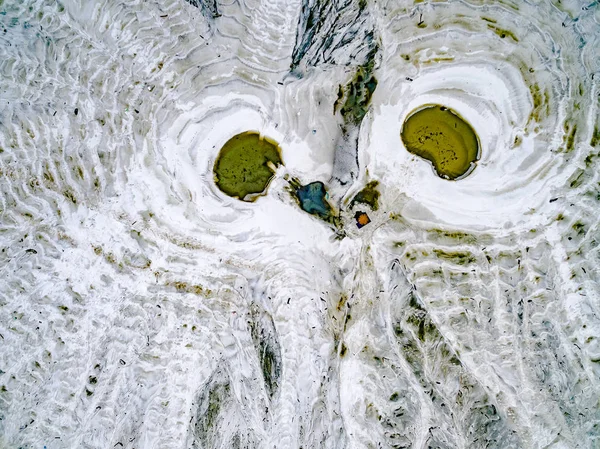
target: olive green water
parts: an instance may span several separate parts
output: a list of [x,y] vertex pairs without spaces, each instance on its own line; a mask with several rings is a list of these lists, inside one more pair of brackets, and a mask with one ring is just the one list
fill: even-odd
[[401,133],[401,138],[408,151],[431,162],[438,176],[452,180],[459,178],[469,173],[473,168],[479,156],[479,145],[478,138],[471,126],[455,112],[443,106],[437,105],[431,105],[414,112],[405,120]]
[[255,196],[246,199],[247,195],[254,195],[264,193],[274,175],[274,169],[282,163],[280,152],[280,148],[277,143],[253,131],[238,134],[225,143],[220,152],[214,166],[214,173],[216,185],[226,194],[244,201],[254,201]]

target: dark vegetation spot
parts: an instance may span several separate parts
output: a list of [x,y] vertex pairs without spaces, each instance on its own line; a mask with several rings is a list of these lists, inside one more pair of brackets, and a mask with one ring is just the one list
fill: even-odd
[[[372,96],[378,83],[373,73],[374,67],[374,58],[377,48],[374,48],[372,56],[368,58],[368,63],[358,68],[356,73],[352,80],[344,87],[343,92],[344,102],[340,109],[340,112],[346,123],[357,126],[362,121],[368,110]],[[338,91],[338,101],[341,102],[339,95]]]
[[271,316],[254,304],[251,309],[249,325],[252,338],[258,356],[267,392],[272,398],[278,390],[282,367],[281,352],[277,337],[276,330]]
[[593,133],[590,143],[591,146],[593,147],[597,147],[600,142],[600,128],[597,126],[596,126]]
[[220,12],[219,14],[217,0],[184,0],[189,4],[202,10],[202,13],[210,19],[214,19],[220,17]]
[[76,198],[71,190],[68,189],[63,192],[63,195],[74,204],[77,204],[77,200]]
[[377,181],[371,181],[360,191],[357,193],[350,203],[350,209],[357,203],[365,204],[371,207],[371,209],[375,211],[378,210],[379,204],[380,193],[377,188],[380,182]]
[[565,124],[565,151],[568,152],[573,151],[574,147],[575,138],[577,130],[577,125],[573,125],[572,128],[567,124]]
[[584,177],[584,171],[580,169],[578,169],[569,179],[570,183],[569,185],[571,188],[575,188],[579,187],[583,183]]
[[337,97],[335,103],[334,101],[333,113],[335,114],[340,106],[344,96],[344,91],[342,85],[339,85],[338,88]]
[[219,438],[219,420],[223,410],[227,405],[230,400],[231,394],[231,390],[229,378],[220,368],[211,377],[209,381],[202,391],[198,399],[198,407],[196,413],[196,420],[194,424],[194,432],[199,440],[204,443],[202,447],[214,447],[210,444]]
[[438,249],[434,249],[434,254],[439,258],[446,261],[454,263],[458,265],[463,265],[472,264],[476,262],[476,258],[470,253],[462,252],[449,252]]
[[164,285],[174,287],[178,293],[189,293],[201,296],[209,295],[213,292],[209,289],[205,289],[203,286],[196,284],[189,284],[185,282],[179,281],[172,281],[174,282],[169,282]]
[[507,30],[501,29],[492,24],[488,24],[488,28],[495,32],[500,38],[505,39],[503,38],[509,37],[515,42],[519,42],[518,38],[512,32]]

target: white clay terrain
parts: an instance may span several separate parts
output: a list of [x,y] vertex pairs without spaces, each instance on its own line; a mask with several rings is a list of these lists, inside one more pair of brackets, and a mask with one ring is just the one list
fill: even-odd
[[[0,0],[0,448],[257,449],[600,448],[600,2],[579,1],[225,0],[188,3],[183,0]],[[348,83],[370,48],[377,48],[374,72],[378,85],[358,132],[358,172],[349,186],[330,185],[346,234],[300,209],[290,192],[288,180],[331,182],[341,117],[333,112],[339,86]],[[438,178],[428,163],[404,150],[399,135],[404,118],[415,108],[428,103],[444,104],[459,112],[474,128],[482,144],[481,158],[471,175],[455,182]],[[255,129],[281,143],[283,162],[265,196],[250,204],[230,198],[215,188],[212,167],[219,150],[231,135]],[[368,181],[379,181],[379,206],[368,225],[357,230],[348,202]],[[304,35],[310,47],[290,71]],[[326,25],[309,34],[309,13]]]

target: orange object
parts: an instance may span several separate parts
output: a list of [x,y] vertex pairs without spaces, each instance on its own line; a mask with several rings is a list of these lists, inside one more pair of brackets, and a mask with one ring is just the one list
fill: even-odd
[[370,219],[366,213],[362,212],[357,212],[355,216],[358,228],[361,228],[369,223],[370,223]]

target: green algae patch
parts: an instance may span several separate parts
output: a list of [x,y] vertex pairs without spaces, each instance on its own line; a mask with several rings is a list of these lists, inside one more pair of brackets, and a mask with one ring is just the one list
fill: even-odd
[[515,35],[515,34],[508,30],[502,29],[490,24],[488,24],[488,28],[495,32],[499,37],[503,39],[507,37],[511,38],[514,42],[519,42],[518,38]]
[[451,180],[459,179],[469,174],[474,168],[479,156],[479,143],[478,138],[471,126],[455,112],[443,106],[437,105],[430,105],[413,112],[405,121],[401,133],[401,138],[407,151],[431,162],[435,171],[440,177]]
[[356,195],[352,200],[350,204],[350,208],[354,207],[356,203],[366,204],[374,211],[378,210],[379,201],[380,193],[377,188],[380,182],[376,181],[371,181],[360,191]]
[[600,143],[600,128],[596,127],[595,127],[590,144],[593,147],[595,147],[599,145]]
[[346,124],[358,126],[367,112],[374,92],[378,83],[374,73],[375,55],[378,49],[376,47],[368,56],[368,62],[363,66],[359,66],[354,76],[345,87],[339,86],[337,99],[334,105],[334,114],[339,110]]
[[250,131],[236,135],[224,144],[214,165],[214,176],[217,187],[227,195],[245,201],[254,201],[257,196],[264,193],[273,177],[276,167],[282,164],[280,147],[276,142],[265,137],[254,131]]

